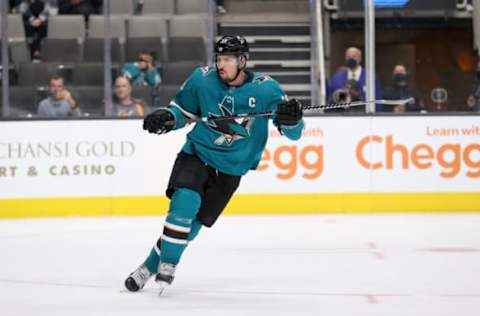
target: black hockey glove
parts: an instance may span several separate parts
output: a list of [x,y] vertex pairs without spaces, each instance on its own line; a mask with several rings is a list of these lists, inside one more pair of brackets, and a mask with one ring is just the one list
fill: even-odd
[[291,99],[287,101],[282,101],[278,104],[276,112],[276,116],[275,120],[278,125],[293,126],[297,124],[302,119],[303,115],[303,108],[301,103],[296,99]]
[[174,116],[168,111],[164,109],[160,109],[154,111],[146,116],[143,122],[143,129],[148,131],[150,133],[163,134],[168,132],[173,129],[173,125],[166,123],[174,121]]

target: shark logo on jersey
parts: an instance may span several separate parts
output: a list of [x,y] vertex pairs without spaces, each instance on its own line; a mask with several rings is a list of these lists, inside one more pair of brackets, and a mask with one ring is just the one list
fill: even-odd
[[273,80],[272,79],[270,76],[266,75],[253,79],[253,83],[263,84],[262,83],[269,80]]
[[206,76],[216,68],[213,67],[205,66],[201,68],[202,74],[205,77]]
[[208,113],[209,120],[206,125],[211,129],[221,134],[214,142],[217,145],[221,145],[225,143],[230,146],[234,141],[251,136],[250,135],[250,130],[255,118],[242,118],[238,119],[231,118],[234,111],[234,98],[231,96],[225,96],[222,101],[218,104],[221,114]]
[[227,112],[232,113],[234,112],[234,97],[229,95],[226,95],[218,105],[222,113],[224,114],[225,111],[229,111]]

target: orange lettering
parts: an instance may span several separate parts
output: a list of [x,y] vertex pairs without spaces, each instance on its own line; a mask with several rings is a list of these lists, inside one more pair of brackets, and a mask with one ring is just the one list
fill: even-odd
[[393,139],[392,135],[390,135],[386,137],[386,168],[389,169],[393,169],[393,163],[394,159],[393,154],[397,151],[401,153],[402,161],[402,168],[404,169],[408,169],[408,152],[407,148],[403,145],[394,145],[393,143]]
[[383,139],[381,137],[374,135],[370,135],[372,136],[367,136],[361,139],[356,148],[356,157],[361,166],[367,169],[374,169],[372,170],[378,169],[383,167],[382,163],[381,162],[375,163],[371,163],[366,160],[363,155],[364,151],[364,147],[370,142],[373,142],[382,143]]
[[[314,179],[318,177],[322,174],[323,170],[324,163],[323,156],[323,146],[315,146],[311,145],[306,147],[301,151],[300,156],[300,162],[306,169],[314,171],[311,173],[303,173],[302,177],[306,179]],[[308,160],[307,157],[309,153],[315,153],[316,159],[311,164]]]
[[[451,169],[449,172],[441,171],[439,175],[445,178],[450,178],[454,177],[459,173],[460,169],[460,144],[445,144],[440,147],[437,153],[437,158],[440,165],[444,168]],[[445,159],[445,154],[450,150],[453,154],[453,158],[450,162]]]
[[[266,161],[268,161],[272,158],[271,157],[270,153],[268,149],[265,149],[263,153],[262,152],[261,162]],[[268,163],[263,163],[265,164],[260,163],[257,167],[256,170],[259,171],[263,171],[267,169],[268,169],[269,166]]]
[[[419,169],[427,169],[431,167],[432,166],[432,162],[425,162],[419,161],[425,159],[430,160],[434,158],[434,152],[432,148],[428,145],[426,144],[420,144],[416,146],[412,149],[412,150],[411,156],[412,164]],[[425,151],[426,153],[421,154],[421,151]]]
[[480,176],[480,160],[476,161],[472,161],[471,156],[470,157],[471,152],[475,150],[479,152],[480,152],[480,144],[471,144],[465,148],[464,155],[463,159],[466,165],[471,168],[476,168],[476,170],[474,171],[467,171],[466,174],[467,176],[472,178],[476,178]]
[[[292,178],[295,174],[297,170],[297,146],[281,146],[275,151],[274,155],[273,160],[276,166],[278,166],[280,170],[288,171],[285,173],[278,173],[277,176],[280,179],[284,180]],[[287,162],[282,162],[281,157],[284,153],[288,154],[289,158]]]

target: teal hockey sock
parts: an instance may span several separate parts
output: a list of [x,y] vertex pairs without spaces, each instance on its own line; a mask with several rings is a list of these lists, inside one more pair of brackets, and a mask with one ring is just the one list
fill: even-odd
[[[172,197],[168,214],[165,222],[163,234],[161,238],[161,244],[160,261],[166,263],[177,264],[190,239],[189,237],[191,233],[194,239],[199,229],[198,224],[194,224],[196,216],[200,207],[201,202],[201,198],[199,194],[191,189],[181,188],[176,190]],[[192,226],[195,230],[193,234],[192,233]]]

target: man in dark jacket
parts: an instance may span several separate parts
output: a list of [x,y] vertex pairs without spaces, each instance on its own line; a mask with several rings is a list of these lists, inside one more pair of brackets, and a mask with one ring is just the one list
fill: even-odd
[[[327,82],[327,98],[332,99],[334,94],[338,93],[338,90],[345,89],[348,81],[353,80],[357,81],[360,88],[360,96],[359,100],[365,101],[366,97],[365,93],[366,89],[366,72],[362,65],[362,52],[357,47],[349,47],[345,53],[345,67],[343,67],[334,74]],[[380,99],[381,95],[382,95],[380,82],[375,75],[375,99]],[[375,104],[376,111],[379,112],[383,110],[383,104]]]
[[46,37],[48,18],[54,8],[51,5],[49,1],[43,0],[25,0],[14,9],[22,15],[24,23],[27,40],[30,47],[31,58],[34,60],[40,58],[40,48],[42,40]]
[[59,14],[78,14],[85,15],[87,18],[91,14],[100,14],[102,10],[103,0],[59,0]]

